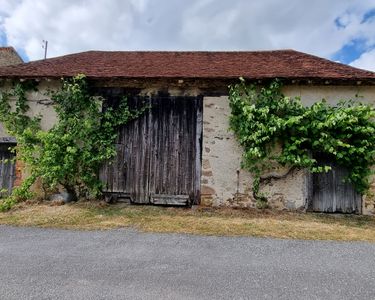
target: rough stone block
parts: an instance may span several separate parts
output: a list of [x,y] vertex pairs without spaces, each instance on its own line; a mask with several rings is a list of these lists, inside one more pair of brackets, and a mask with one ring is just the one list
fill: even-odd
[[202,175],[208,177],[212,177],[213,175],[212,171],[210,170],[206,171],[208,170],[203,170],[202,173]]
[[206,185],[202,185],[201,188],[201,194],[204,195],[215,195],[216,193],[216,191],[211,187]]

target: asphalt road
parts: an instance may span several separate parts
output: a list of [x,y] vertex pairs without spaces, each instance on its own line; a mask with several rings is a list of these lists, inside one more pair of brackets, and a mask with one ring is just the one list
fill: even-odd
[[299,241],[233,237],[208,237],[173,234],[149,234],[128,230],[96,231],[74,231],[0,226],[0,299],[156,299],[375,299],[375,244],[308,241]]

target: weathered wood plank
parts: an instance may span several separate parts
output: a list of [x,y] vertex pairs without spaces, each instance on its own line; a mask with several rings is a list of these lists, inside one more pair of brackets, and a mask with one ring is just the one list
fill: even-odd
[[189,201],[189,196],[187,195],[176,195],[174,194],[170,195],[160,194],[154,195],[156,194],[151,194],[151,203],[161,205],[187,205]]
[[1,190],[5,189],[6,190],[10,193],[13,187],[14,182],[15,178],[15,163],[14,159],[15,155],[8,148],[14,145],[6,143],[4,144],[0,144],[0,188]]
[[[169,200],[170,204],[180,204],[185,200],[184,204],[190,204],[190,198],[195,203],[199,203],[201,157],[202,111],[202,97],[165,97],[159,96],[151,99],[143,97],[132,97],[129,101],[129,106],[134,109],[139,108],[147,102],[151,104],[151,109],[138,119],[128,123],[119,130],[117,154],[112,165],[104,164],[100,174],[107,187],[106,192],[114,192],[124,195],[131,195],[132,201],[138,203],[149,203],[150,197],[154,204],[166,204]],[[171,195],[183,200],[175,200]],[[117,99],[111,100],[114,104]],[[167,198],[161,195],[169,195]]]
[[331,165],[332,170],[326,173],[313,174],[312,207],[313,211],[322,212],[361,213],[361,195],[356,192],[354,186],[350,183],[344,181],[348,174],[347,169],[341,166],[336,165],[324,158],[320,159],[322,165]]

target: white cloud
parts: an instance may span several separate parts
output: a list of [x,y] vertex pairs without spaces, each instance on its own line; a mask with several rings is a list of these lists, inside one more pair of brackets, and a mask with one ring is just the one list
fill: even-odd
[[[273,0],[254,1],[240,0],[166,0],[160,1],[138,0],[61,0],[57,1],[43,0],[0,0],[0,30],[5,31],[9,44],[25,50],[30,59],[39,59],[43,57],[42,40],[47,39],[49,43],[49,57],[93,49],[110,50],[249,50],[291,48],[325,57],[329,57],[354,38],[360,37],[368,42],[368,48],[375,42],[375,24],[370,22],[361,24],[364,13],[375,6],[375,0],[354,1],[350,0],[303,0],[291,0],[287,1]],[[334,25],[337,18],[344,24],[343,29]]]
[[372,50],[364,53],[357,59],[358,60],[353,61],[350,65],[355,67],[368,70],[373,71],[375,72],[375,49]]
[[122,48],[130,37],[132,32],[134,19],[142,12],[145,6],[144,1],[125,1],[117,0],[109,2],[101,0],[59,1],[25,0],[7,10],[3,15],[9,14],[4,19],[3,24],[9,44],[25,50],[30,59],[39,59],[43,57],[42,40],[48,40],[49,44],[48,52],[50,57],[73,52],[94,49],[101,49],[105,50]]

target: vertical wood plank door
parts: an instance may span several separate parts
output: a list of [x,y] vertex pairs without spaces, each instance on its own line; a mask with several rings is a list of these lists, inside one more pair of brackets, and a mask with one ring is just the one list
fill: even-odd
[[[146,111],[142,116],[130,121],[126,126],[122,126],[118,131],[118,135],[116,141],[116,155],[112,160],[105,163],[100,171],[100,178],[105,185],[104,192],[112,194],[118,197],[128,198],[135,203],[145,204],[149,203],[149,193],[148,184],[149,176],[150,138],[149,125],[150,115],[150,111]],[[138,110],[145,106],[150,105],[150,99],[146,97],[128,97],[128,103],[130,110]],[[109,105],[115,106],[119,100],[117,95],[106,94],[108,100],[109,98]]]
[[148,203],[166,205],[189,205],[199,203],[200,195],[201,151],[202,117],[202,97],[133,97],[127,100],[131,109],[138,108],[148,104],[150,108],[141,116],[119,129],[116,145],[117,154],[113,160],[104,164],[99,176],[105,185],[104,192],[121,197],[130,198],[131,202],[144,204]]
[[9,146],[10,147],[15,145],[9,144],[0,144],[0,190],[7,190],[9,195],[11,193],[13,186],[15,178],[15,170],[14,153],[9,150]]
[[166,204],[173,205],[196,204],[199,202],[200,194],[201,148],[202,118],[202,97],[169,97],[167,98],[159,97],[153,99],[152,103],[150,145],[151,150],[150,161],[149,181],[150,201],[155,204]]
[[345,168],[326,161],[324,164],[331,166],[332,170],[326,173],[321,173],[313,174],[312,210],[316,212],[345,213],[361,213],[361,195],[355,191],[354,186],[350,183],[344,181],[349,172]]

